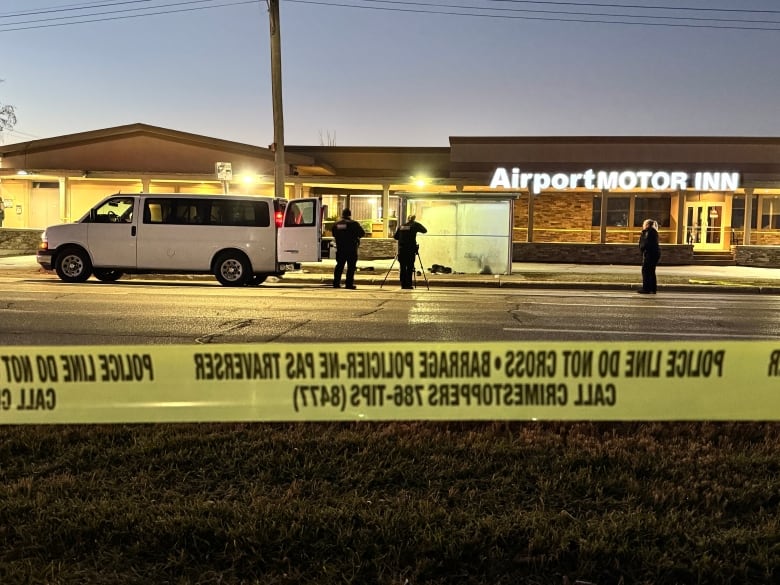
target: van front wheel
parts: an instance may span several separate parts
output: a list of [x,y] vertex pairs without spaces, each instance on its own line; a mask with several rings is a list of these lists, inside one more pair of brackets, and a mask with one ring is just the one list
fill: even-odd
[[242,254],[234,252],[224,252],[218,256],[214,264],[214,274],[217,280],[224,286],[242,286],[248,282],[251,277],[251,270],[248,260]]
[[91,274],[92,270],[92,266],[89,257],[85,251],[74,247],[65,249],[59,254],[56,262],[55,269],[60,279],[65,282],[72,283],[78,283],[85,282]]

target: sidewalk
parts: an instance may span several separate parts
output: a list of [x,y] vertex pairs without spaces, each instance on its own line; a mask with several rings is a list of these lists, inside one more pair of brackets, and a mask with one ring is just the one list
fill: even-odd
[[[417,287],[446,287],[539,288],[634,290],[641,288],[641,266],[540,263],[513,263],[511,275],[444,274],[417,273]],[[758,268],[734,266],[658,266],[659,291],[702,291],[717,290],[721,291],[760,294],[780,294],[780,269]],[[359,261],[355,279],[356,285],[381,285],[388,288],[399,288],[398,263],[388,260]],[[331,285],[334,260],[324,260],[320,263],[303,265],[300,272],[286,274],[284,280],[304,280]],[[387,274],[392,264],[394,269]]]
[[[533,263],[514,263],[510,275],[434,274],[429,272],[417,274],[417,287],[478,287],[501,288],[542,288],[632,290],[640,289],[641,279],[640,266]],[[780,295],[780,269],[733,266],[662,266],[657,269],[659,291],[713,291]],[[388,289],[399,289],[398,263],[390,259],[359,261],[355,280],[356,286],[381,286]],[[285,274],[283,281],[331,285],[335,261],[326,259],[319,263],[304,263],[301,270]],[[0,276],[24,277],[44,273],[33,256],[0,257]],[[122,278],[149,279],[141,275]],[[196,278],[214,279],[209,275],[200,275]],[[173,278],[168,274],[159,278]],[[392,264],[393,270],[387,274]]]

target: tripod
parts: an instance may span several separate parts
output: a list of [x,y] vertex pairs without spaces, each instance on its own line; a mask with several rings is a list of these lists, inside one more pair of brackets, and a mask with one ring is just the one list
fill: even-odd
[[[419,261],[420,266],[420,270],[424,278],[426,285],[426,289],[430,290],[427,278],[425,274],[425,269],[420,255],[418,250],[416,250],[416,257]],[[384,285],[389,275],[392,270],[395,263],[398,258],[397,254],[393,259],[393,260],[389,269],[384,278],[382,283],[380,285],[380,289]],[[416,289],[417,283],[417,279],[416,270],[413,269],[414,285]]]

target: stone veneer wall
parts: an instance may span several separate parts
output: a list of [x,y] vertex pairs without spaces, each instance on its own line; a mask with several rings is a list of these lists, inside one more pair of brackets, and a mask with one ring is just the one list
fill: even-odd
[[[375,238],[367,237],[361,239],[358,254],[359,260],[391,259],[395,257],[396,253],[396,241],[391,238]],[[323,259],[329,257],[330,244],[334,241],[332,237],[323,237],[322,254]]]
[[14,256],[35,254],[41,241],[41,235],[43,230],[35,229],[0,228],[0,256]]
[[[637,265],[641,264],[641,256],[637,244],[598,244],[554,243],[526,243],[514,242],[513,247],[513,262],[537,262],[587,264],[610,264]],[[693,250],[691,245],[661,245],[662,253],[661,263],[668,265],[685,265],[693,263]]]
[[390,259],[395,257],[396,253],[396,241],[391,238],[362,238],[359,250],[359,258],[384,259]]
[[746,246],[736,246],[736,264],[740,266],[747,266],[773,268],[780,268],[780,246]]

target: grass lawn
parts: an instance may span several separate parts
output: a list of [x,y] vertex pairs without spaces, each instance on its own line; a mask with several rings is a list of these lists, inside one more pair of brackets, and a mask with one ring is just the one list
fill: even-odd
[[0,583],[6,584],[361,584],[560,584],[579,580],[598,584],[779,583],[780,575],[780,424],[768,423],[525,423],[354,423],[79,426],[0,426]]

